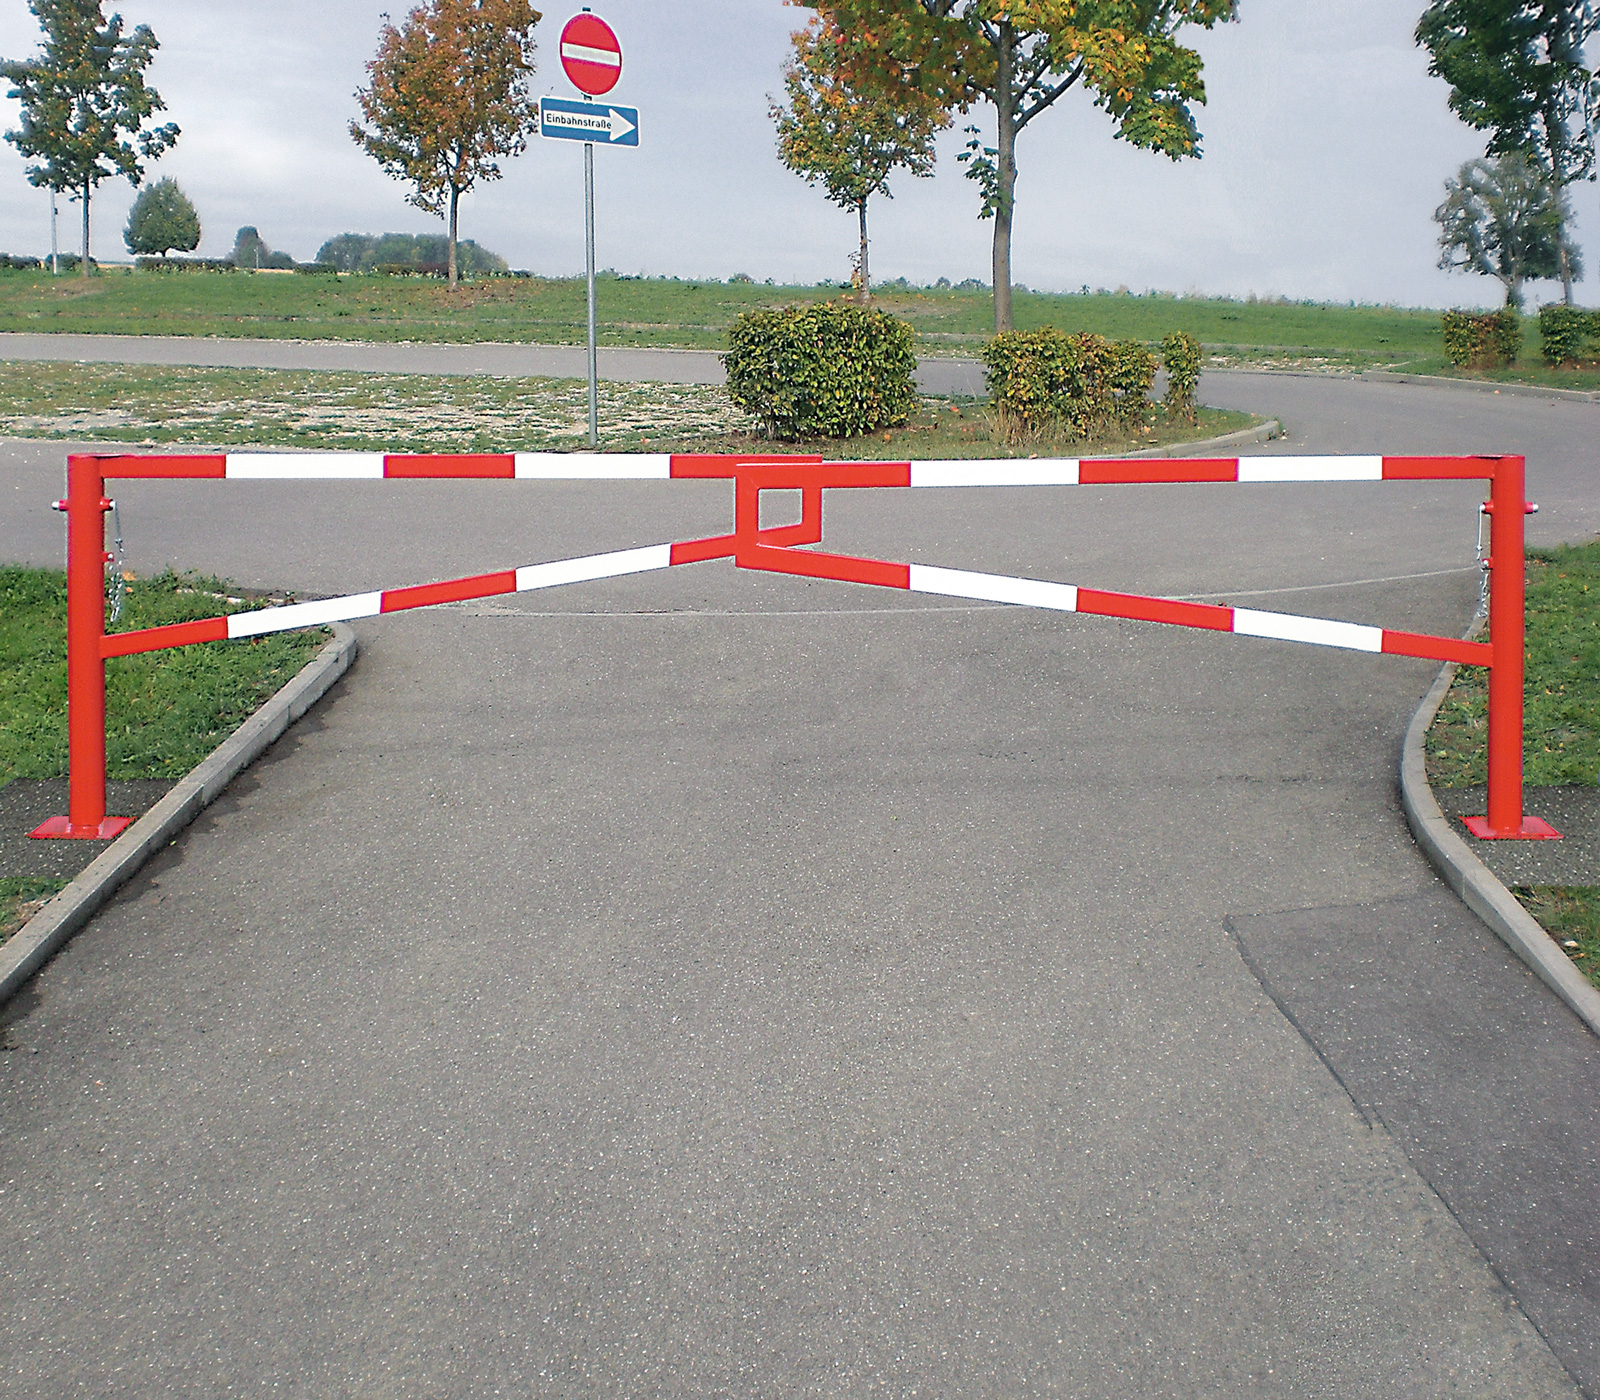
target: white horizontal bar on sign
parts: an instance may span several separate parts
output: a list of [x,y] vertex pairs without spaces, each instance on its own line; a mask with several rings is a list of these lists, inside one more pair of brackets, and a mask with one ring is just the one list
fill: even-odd
[[246,637],[379,615],[382,608],[381,591],[231,614],[228,618],[228,635],[230,639]]
[[933,460],[912,462],[910,485],[914,487],[970,487],[1079,485],[1079,459],[1002,459],[998,460]]
[[1071,585],[913,564],[909,568],[909,587],[911,591],[1071,612],[1077,612],[1077,588]]
[[1383,629],[1375,627],[1294,615],[1234,608],[1233,631],[1238,634],[1343,648],[1381,654],[1383,647]]
[[614,51],[567,42],[561,45],[561,57],[609,66],[621,67],[621,55]]
[[541,453],[515,453],[515,479],[561,480],[566,479],[599,480],[641,479],[665,480],[671,477],[671,456],[667,454]]
[[226,455],[225,475],[227,479],[382,479],[385,474],[383,453],[353,453],[311,452],[307,453],[231,453]]
[[1239,458],[1238,483],[1294,482],[1377,481],[1383,480],[1383,458],[1379,456],[1259,456]]
[[600,579],[667,568],[671,566],[671,545],[658,545],[631,550],[565,560],[519,568],[516,572],[516,588],[519,593],[578,582]]

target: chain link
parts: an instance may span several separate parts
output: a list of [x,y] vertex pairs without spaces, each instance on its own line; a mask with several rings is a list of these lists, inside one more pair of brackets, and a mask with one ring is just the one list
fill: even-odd
[[124,566],[124,546],[117,503],[113,500],[111,504],[114,543],[113,548],[113,558],[108,567],[112,570],[112,590],[110,616],[110,624],[116,624],[121,618],[126,598],[126,582]]

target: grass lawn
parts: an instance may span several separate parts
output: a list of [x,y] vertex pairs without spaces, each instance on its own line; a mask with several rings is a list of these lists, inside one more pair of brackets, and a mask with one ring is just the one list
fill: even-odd
[[[32,271],[0,271],[0,330],[384,341],[584,343],[585,291],[582,279],[495,279],[469,283],[453,291],[435,280],[367,275],[274,275],[254,273],[143,273],[107,268],[88,280]],[[1424,310],[1105,293],[1069,294],[1018,293],[1013,309],[1020,330],[1050,325],[1151,342],[1180,329],[1239,359],[1315,360],[1341,368],[1391,363],[1439,353],[1439,313]],[[598,283],[599,336],[604,345],[724,349],[726,328],[744,310],[837,297],[840,286],[782,287],[752,283],[609,277]],[[876,290],[876,304],[916,327],[919,354],[969,354],[992,330],[992,302],[987,290],[919,288],[889,284]]]
[[[572,380],[0,362],[0,435],[156,444],[293,446],[332,449],[444,452],[560,449],[587,445],[586,385]],[[600,384],[602,446],[618,450],[681,451],[820,451],[832,457],[935,457],[1028,455],[1042,445],[1011,449],[996,441],[981,402],[926,399],[907,426],[862,438],[809,445],[770,442],[717,386]],[[1221,435],[1260,421],[1244,414],[1205,409],[1197,425],[1174,424],[1154,407],[1133,434],[1068,445],[1075,450],[1112,452]]]
[[[107,666],[107,776],[112,779],[178,778],[189,771],[298,671],[328,637],[321,629],[237,642],[221,642],[111,660]],[[19,778],[49,779],[67,775],[65,575],[59,571],[0,566],[0,786]],[[169,575],[129,582],[122,618],[111,630],[124,630],[226,614],[254,604],[228,596],[219,580]],[[0,940],[14,932],[28,906],[56,892],[60,882],[0,878]]]
[[[1524,775],[1529,786],[1594,785],[1600,780],[1600,542],[1529,554],[1527,568],[1527,662],[1525,696]],[[1429,782],[1442,787],[1476,786],[1487,782],[1487,672],[1484,668],[1462,667],[1426,739]],[[1573,887],[1538,887],[1513,890],[1531,913],[1576,956],[1595,984],[1600,987],[1600,889]]]

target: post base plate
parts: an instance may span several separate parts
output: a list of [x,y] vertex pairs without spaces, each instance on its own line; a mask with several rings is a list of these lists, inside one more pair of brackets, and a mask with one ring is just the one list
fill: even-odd
[[66,815],[49,818],[28,834],[34,839],[69,839],[106,841],[113,839],[132,823],[133,818],[107,817],[97,825],[74,826]]
[[1538,817],[1524,815],[1520,831],[1500,831],[1490,828],[1487,816],[1462,817],[1463,823],[1474,836],[1481,840],[1563,840],[1562,834]]

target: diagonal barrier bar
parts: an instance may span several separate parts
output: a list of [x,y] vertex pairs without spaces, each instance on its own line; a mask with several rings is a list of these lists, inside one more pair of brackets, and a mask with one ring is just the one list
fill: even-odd
[[[744,568],[1064,612],[1092,614],[1358,651],[1482,665],[1490,668],[1490,760],[1488,813],[1467,823],[1484,839],[1552,839],[1560,834],[1522,811],[1523,561],[1525,463],[1521,457],[1284,456],[1190,459],[1022,459],[901,462],[824,462],[820,457],[577,453],[409,454],[315,452],[76,456],[68,459],[68,496],[56,505],[68,514],[70,813],[44,823],[33,836],[107,840],[128,823],[105,813],[105,660],[184,645],[252,636],[728,558]],[[822,542],[824,493],[827,489],[1052,487],[1139,484],[1271,484],[1476,479],[1491,482],[1491,639],[1488,644],[1305,616],[1103,591],[1064,583],[838,555],[807,548]],[[734,483],[734,533],[531,565],[500,572],[239,613],[226,617],[109,635],[104,632],[105,483],[110,478],[268,481],[465,480],[533,481],[726,480]],[[765,490],[799,491],[803,518],[794,525],[760,527],[760,495]]]

